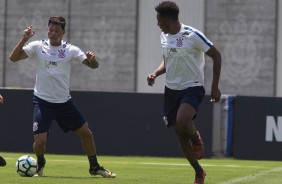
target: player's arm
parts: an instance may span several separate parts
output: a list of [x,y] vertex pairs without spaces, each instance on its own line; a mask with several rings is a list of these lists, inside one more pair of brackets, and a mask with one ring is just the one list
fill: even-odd
[[157,69],[152,73],[147,76],[147,81],[149,86],[153,86],[154,83],[156,78],[161,75],[165,73],[166,71],[164,60],[163,60]]
[[25,44],[35,33],[33,29],[32,25],[30,26],[26,29],[24,31],[22,35],[22,37],[18,43],[15,47],[10,54],[10,56],[9,57],[12,62],[16,62],[20,60],[22,60],[28,58],[28,56],[23,49],[23,47]]
[[87,51],[86,54],[87,57],[82,63],[91,68],[94,69],[99,67],[99,64],[95,57],[95,54],[93,52],[89,51]]
[[3,98],[0,94],[0,104],[3,104],[4,100],[3,102]]
[[219,51],[213,46],[205,53],[212,58],[213,64],[213,77],[212,84],[211,95],[212,101],[217,102],[220,100],[221,92],[219,89],[219,81],[221,69],[221,55]]

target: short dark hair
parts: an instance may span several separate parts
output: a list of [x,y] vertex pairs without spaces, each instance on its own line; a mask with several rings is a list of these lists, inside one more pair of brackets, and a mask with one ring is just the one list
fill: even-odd
[[65,30],[66,22],[65,18],[61,16],[53,16],[51,17],[50,17],[48,22],[48,26],[52,23],[53,24],[60,25],[61,26],[63,30]]
[[164,1],[160,3],[158,3],[160,4],[156,6],[155,9],[159,15],[159,16],[169,18],[171,18],[175,20],[178,20],[179,11],[179,7],[177,6],[175,2],[168,1]]

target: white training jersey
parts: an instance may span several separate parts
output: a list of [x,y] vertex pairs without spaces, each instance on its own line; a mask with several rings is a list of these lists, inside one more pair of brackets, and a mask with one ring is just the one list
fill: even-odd
[[61,46],[51,46],[48,40],[38,40],[30,43],[23,47],[23,49],[30,59],[36,61],[36,81],[34,89],[34,95],[46,101],[53,103],[63,103],[67,101],[71,98],[69,88],[70,74],[71,66],[72,62],[80,62],[84,61],[87,57],[83,51],[77,47],[70,44],[64,41],[63,40]]
[[180,90],[196,86],[204,86],[204,66],[205,64],[204,53],[210,49],[213,44],[199,31],[192,27],[181,24],[181,28],[179,32],[174,35],[161,33],[161,39],[162,53],[163,53],[166,70],[166,86],[171,89],[176,90]]

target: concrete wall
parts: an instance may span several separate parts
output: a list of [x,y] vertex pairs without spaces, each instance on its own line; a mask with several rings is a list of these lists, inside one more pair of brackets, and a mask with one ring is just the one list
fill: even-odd
[[[282,27],[282,11],[278,11],[277,14],[277,39],[276,44],[277,42],[277,60],[276,77],[276,96],[278,97],[282,97],[282,62],[282,51],[281,53],[282,47],[282,31],[281,33]],[[278,10],[282,10],[282,2],[280,1],[278,1]]]
[[[33,88],[34,82],[34,64],[28,60],[14,64],[8,61],[8,55],[19,39],[24,28],[31,24],[36,27],[37,32],[33,39],[41,39],[46,37],[47,20],[50,15],[64,15],[68,21],[65,39],[85,50],[94,50],[101,61],[101,67],[94,71],[80,64],[74,64],[72,70],[71,89],[92,91],[143,92],[163,93],[164,77],[158,78],[155,87],[146,86],[146,76],[158,66],[162,58],[160,50],[159,37],[160,31],[156,24],[156,14],[154,8],[161,0],[121,0],[117,1],[105,0],[63,0],[59,1],[51,0],[47,1],[41,0],[0,0],[0,59],[0,86],[9,87]],[[180,8],[180,18],[181,22],[195,27],[203,31],[222,53],[223,59],[221,82],[222,93],[229,94],[264,96],[282,96],[281,73],[281,38],[281,3],[277,0],[238,0],[234,1],[224,0],[176,0]],[[205,74],[207,95],[210,93],[212,66],[211,60],[207,58]]]
[[[48,20],[50,16],[57,15],[61,15],[67,18],[67,30],[64,39],[79,47],[85,51],[92,50],[96,53],[100,61],[100,68],[94,71],[80,64],[73,64],[71,82],[71,89],[106,91],[135,91],[135,68],[136,22],[136,0],[121,0],[117,1],[105,0],[82,0],[78,1],[74,0],[63,0],[59,1],[51,0],[46,1],[40,0],[10,0],[8,1],[0,0],[1,7],[0,14],[3,15],[4,7],[7,6],[7,28],[3,25],[4,16],[0,17],[1,43],[3,43],[3,30],[7,31],[6,52],[5,54],[1,48],[1,56],[4,55],[4,61],[6,64],[5,76],[7,77],[4,85],[2,81],[2,86],[9,87],[14,87],[33,88],[34,84],[34,73],[35,65],[28,59],[22,62],[16,63],[9,62],[8,56],[12,49],[18,42],[24,29],[28,26],[32,24],[36,31],[36,35],[29,41],[46,38]],[[1,70],[1,73],[5,71]]]
[[4,80],[5,82],[5,77],[3,72],[4,70],[4,63],[3,61],[5,60],[4,49],[4,35],[5,37],[4,32],[4,31],[3,27],[4,29],[5,19],[5,2],[4,0],[0,0],[0,28],[1,26],[0,33],[0,86],[3,86]]
[[[223,62],[222,66],[221,85],[222,92],[226,94],[248,95],[263,96],[271,96],[275,95],[276,63],[276,14],[277,0],[238,0],[234,1],[226,0],[214,0],[212,1],[206,1],[206,20],[205,20],[207,36],[211,39],[222,53]],[[209,58],[207,61],[206,74],[206,86],[211,86],[211,62]]]

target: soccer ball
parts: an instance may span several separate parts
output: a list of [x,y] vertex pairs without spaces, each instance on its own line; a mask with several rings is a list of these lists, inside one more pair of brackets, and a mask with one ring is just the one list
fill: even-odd
[[28,155],[24,155],[19,158],[18,159],[16,162],[16,168],[17,172],[20,176],[27,177],[31,177],[35,175],[37,168],[37,161],[32,157]]

